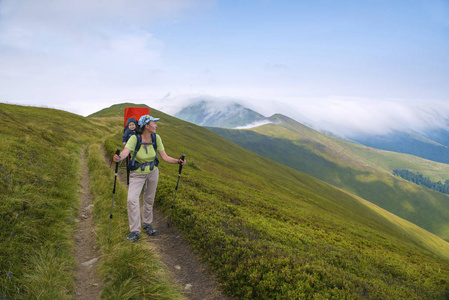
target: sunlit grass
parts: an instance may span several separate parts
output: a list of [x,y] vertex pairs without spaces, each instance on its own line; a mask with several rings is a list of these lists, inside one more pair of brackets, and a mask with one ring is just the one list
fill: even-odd
[[25,276],[24,284],[27,298],[34,299],[71,299],[74,287],[74,278],[73,270],[76,265],[72,256],[57,249],[50,247],[42,247],[28,259],[33,268]]
[[[77,229],[74,220],[77,214],[79,202],[79,170],[80,166],[79,153],[86,142],[100,132],[101,126],[94,127],[90,121],[79,116],[56,110],[0,104],[0,126],[2,130],[0,134],[0,145],[4,157],[0,163],[0,242],[0,296],[9,299],[23,298],[38,299],[63,299],[69,297],[74,288],[73,271],[76,263],[73,256],[74,246],[73,237]],[[91,132],[90,137],[81,134],[87,131]]]

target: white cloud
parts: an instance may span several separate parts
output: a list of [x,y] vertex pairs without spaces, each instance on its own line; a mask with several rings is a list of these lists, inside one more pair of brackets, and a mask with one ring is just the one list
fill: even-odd
[[148,96],[148,90],[155,90],[164,85],[162,81],[165,67],[159,58],[165,46],[163,41],[152,34],[151,29],[155,21],[166,20],[174,22],[187,10],[210,5],[211,0],[190,0],[170,1],[148,0],[75,1],[63,0],[1,0],[0,5],[0,81],[0,100],[38,105],[57,106],[66,101],[66,107],[74,107],[74,112],[81,113],[80,109],[70,103],[88,100],[92,102],[115,101],[114,99],[133,99]]
[[[172,114],[193,98],[206,94],[217,101],[234,100],[267,116],[279,112],[320,129],[350,135],[360,131],[380,134],[403,128],[421,130],[446,124],[449,107],[443,102],[428,102],[426,98],[447,99],[447,63],[443,58],[447,45],[443,29],[447,28],[448,4],[442,0],[410,5],[406,10],[399,4],[385,4],[391,10],[387,22],[371,31],[372,24],[377,24],[370,15],[383,16],[385,6],[381,5],[367,15],[366,21],[352,16],[351,11],[341,10],[344,5],[329,6],[324,10],[311,4],[295,12],[299,4],[272,1],[259,6],[236,5],[226,1],[216,5],[217,0],[96,0],[0,0],[0,101],[61,108],[85,115],[122,101],[141,102]],[[421,99],[417,101],[384,100],[386,97]],[[428,26],[421,12],[439,26]],[[414,20],[420,15],[418,23],[410,27],[407,20]],[[330,29],[334,35],[321,34],[317,31]],[[208,15],[197,20],[195,16],[206,11]],[[356,97],[331,97],[327,95],[351,95]],[[364,9],[362,4],[351,8],[357,11]],[[322,12],[332,12],[328,18],[322,18]],[[360,31],[364,38],[351,38]],[[403,16],[405,20],[396,20],[396,16]],[[406,34],[418,29],[415,35]],[[255,7],[260,13],[253,15]],[[171,91],[170,97],[162,97]]]
[[446,128],[449,124],[449,104],[444,101],[406,101],[395,99],[369,99],[333,97],[310,100],[303,99],[289,102],[290,109],[281,112],[311,126],[319,130],[331,132],[346,137],[353,137],[359,134],[368,134],[381,135],[390,133],[393,131],[416,131],[422,133],[429,130],[437,128]]
[[239,126],[234,129],[248,129],[261,126],[268,124],[269,124],[273,123],[267,120],[262,120],[264,121],[257,121],[253,123],[248,124],[243,126]]
[[185,107],[194,104],[198,103],[201,101],[206,101],[206,106],[209,110],[208,113],[215,113],[220,110],[227,109],[228,104],[238,103],[243,105],[245,104],[241,99],[228,97],[222,97],[214,96],[203,94],[184,94],[170,93],[159,99],[154,101],[149,105],[157,109],[169,114],[174,115]]

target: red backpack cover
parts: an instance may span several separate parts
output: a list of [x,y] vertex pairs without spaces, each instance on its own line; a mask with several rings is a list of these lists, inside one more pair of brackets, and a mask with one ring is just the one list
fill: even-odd
[[125,108],[124,119],[124,127],[128,126],[127,125],[127,120],[130,118],[135,118],[136,120],[136,122],[138,122],[140,117],[144,115],[148,115],[151,113],[150,112],[149,108],[141,107],[127,107]]

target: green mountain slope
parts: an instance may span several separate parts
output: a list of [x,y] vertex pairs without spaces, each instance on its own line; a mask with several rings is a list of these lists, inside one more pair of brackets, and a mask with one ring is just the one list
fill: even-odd
[[[449,165],[427,160],[422,158],[406,154],[380,150],[346,141],[327,135],[320,133],[289,118],[281,115],[274,115],[269,119],[273,122],[286,130],[289,134],[284,133],[284,137],[294,140],[302,139],[303,140],[318,143],[321,147],[325,146],[330,149],[328,158],[332,160],[332,157],[341,158],[345,160],[352,160],[356,165],[377,167],[389,173],[394,169],[401,167],[424,173],[434,181],[444,181],[447,177],[449,173]],[[254,128],[253,131],[272,136],[277,136],[279,127],[273,127],[271,130],[268,125],[267,127]]]
[[111,107],[103,109],[88,116],[89,117],[120,117],[123,119],[125,107],[147,107],[149,106],[143,104],[123,103],[119,103],[121,104],[116,104],[111,106]]
[[[237,299],[304,299],[313,298],[356,299],[360,298],[389,299],[446,299],[449,295],[449,244],[436,236],[361,199],[305,174],[251,152],[203,128],[177,119],[152,109],[153,116],[160,117],[157,130],[169,155],[174,156],[186,153],[188,162],[183,170],[173,215],[173,223],[217,275],[226,293]],[[74,214],[72,205],[76,205],[80,148],[87,143],[94,143],[95,147],[88,147],[89,156],[96,154],[96,164],[88,163],[98,174],[90,180],[97,203],[95,210],[104,205],[109,213],[113,172],[105,166],[99,146],[104,143],[107,153],[113,153],[121,144],[123,113],[118,105],[101,112],[115,117],[86,118],[52,110],[0,105],[0,111],[3,128],[0,141],[7,150],[8,160],[1,162],[2,182],[7,187],[2,193],[2,229],[1,257],[0,298],[12,291],[23,288],[21,295],[30,295],[28,287],[36,287],[36,292],[45,291],[54,286],[67,294],[73,286],[72,262],[60,274],[47,272],[50,262],[66,261],[73,251],[72,232],[76,227],[70,219]],[[113,283],[122,295],[145,293],[154,285],[154,280],[142,277],[140,270],[154,268],[143,265],[142,260],[150,251],[144,241],[134,244],[124,242],[126,223],[125,188],[119,184],[113,221],[122,229],[114,230],[111,243],[107,243],[108,214],[97,220],[103,226],[98,235],[101,250],[108,252],[102,259],[110,272],[103,274],[109,284]],[[178,165],[169,165],[162,162],[156,202],[167,214],[170,210],[178,171]],[[24,124],[25,134],[19,137],[10,122]],[[21,179],[20,187],[9,182],[11,174]],[[63,286],[55,279],[61,277],[67,282]],[[46,278],[48,285],[38,285]],[[119,274],[128,276],[121,280]],[[34,298],[43,296],[37,292]]]
[[[273,299],[277,297],[296,298],[366,298],[400,299],[431,297],[443,299],[449,295],[447,283],[449,279],[448,259],[449,244],[436,236],[361,199],[310,176],[246,150],[203,128],[152,110],[153,115],[160,118],[157,130],[161,136],[168,154],[174,156],[186,153],[188,164],[184,167],[173,218],[174,224],[183,231],[187,239],[218,275],[227,293],[237,298]],[[169,212],[177,175],[177,166],[162,164],[156,203]],[[120,144],[118,134],[107,143],[110,153]]]
[[262,126],[248,130],[231,130],[215,128],[209,128],[213,131],[245,148],[288,166],[301,171],[361,197],[449,241],[449,196],[420,187],[392,175],[392,170],[396,168],[405,168],[422,172],[431,170],[434,177],[441,178],[449,173],[449,165],[432,162],[412,156],[378,150],[341,140],[315,131],[293,120],[281,115],[276,115],[271,118],[275,123]]

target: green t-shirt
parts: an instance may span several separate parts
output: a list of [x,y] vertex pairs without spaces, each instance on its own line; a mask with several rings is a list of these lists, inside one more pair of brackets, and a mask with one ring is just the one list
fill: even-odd
[[[154,160],[156,156],[154,149],[152,144],[146,145],[142,143],[142,144],[138,152],[137,152],[135,160],[140,163],[150,162]],[[133,153],[137,143],[137,139],[136,135],[132,135],[129,139],[125,147],[130,149]],[[157,133],[156,135],[157,147],[157,151],[159,152],[164,150],[164,146],[160,137]],[[135,172],[145,174],[152,172],[148,164],[143,172],[139,167]],[[131,153],[131,158],[133,155]],[[153,171],[156,169],[154,167]]]

